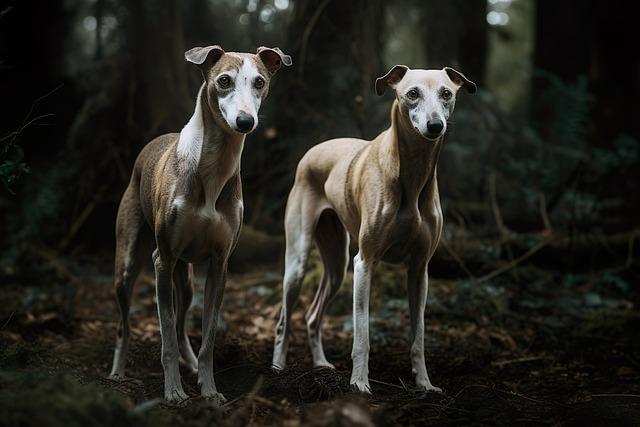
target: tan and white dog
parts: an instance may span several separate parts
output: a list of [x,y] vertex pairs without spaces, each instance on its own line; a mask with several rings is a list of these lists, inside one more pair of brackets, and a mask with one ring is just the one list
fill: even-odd
[[[178,365],[179,355],[197,375],[202,395],[220,404],[226,400],[216,387],[213,369],[213,352],[216,329],[224,288],[228,259],[237,241],[243,217],[243,203],[240,170],[240,160],[246,134],[254,130],[258,123],[258,110],[268,91],[270,79],[282,64],[291,66],[291,59],[277,48],[259,48],[256,54],[227,52],[218,46],[193,48],[185,53],[186,60],[199,66],[205,80],[198,93],[193,115],[181,132],[159,136],[147,144],[137,158],[129,185],[120,201],[116,225],[115,287],[121,316],[111,374],[112,379],[123,378],[130,332],[128,317],[134,283],[142,265],[151,253],[155,269],[157,302],[162,340],[162,362],[164,373],[164,396],[167,401],[178,401],[188,398],[182,387]],[[197,360],[185,330],[185,317],[191,303],[193,290],[191,263],[206,263],[208,267],[204,298],[202,345]]]
[[456,92],[462,87],[472,94],[476,91],[476,85],[459,72],[449,67],[439,70],[411,70],[405,66],[397,65],[384,76],[376,80],[376,93],[383,96],[388,86],[395,89],[396,96],[391,109],[391,127],[380,134],[372,141],[349,138],[333,139],[314,146],[299,162],[293,187],[288,198],[285,217],[286,245],[282,311],[277,325],[272,365],[276,370],[285,368],[292,309],[298,298],[312,244],[314,239],[324,263],[324,273],[316,294],[306,314],[308,337],[315,366],[334,367],[325,358],[321,337],[322,318],[330,301],[335,295],[344,277],[349,257],[349,235],[357,240],[359,252],[354,259],[353,323],[354,327],[351,384],[361,391],[370,393],[368,370],[369,346],[369,297],[372,273],[379,261],[405,264],[408,268],[408,296],[411,324],[411,361],[418,388],[429,391],[441,391],[431,383],[427,373],[424,351],[424,316],[428,285],[428,264],[439,242],[443,220],[438,190],[436,169],[447,121],[454,108]]

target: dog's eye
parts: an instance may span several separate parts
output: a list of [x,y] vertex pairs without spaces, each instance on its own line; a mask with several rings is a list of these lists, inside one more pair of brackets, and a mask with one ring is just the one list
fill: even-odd
[[223,88],[227,88],[229,87],[231,82],[231,78],[227,75],[222,75],[222,76],[218,78],[217,82],[220,87]]
[[265,85],[265,80],[262,78],[260,77],[256,78],[256,79],[254,84],[255,88],[260,89],[264,87]]
[[441,94],[441,96],[444,100],[448,100],[451,99],[452,95],[452,93],[450,90],[446,89],[444,89]]
[[414,100],[418,98],[419,97],[419,93],[416,89],[412,89],[407,92],[407,97],[412,100]]

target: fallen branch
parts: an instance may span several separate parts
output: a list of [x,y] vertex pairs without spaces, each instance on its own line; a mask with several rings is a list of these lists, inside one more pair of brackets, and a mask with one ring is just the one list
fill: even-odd
[[86,206],[71,226],[66,236],[64,237],[59,245],[59,250],[64,250],[82,226],[86,221],[97,205],[101,199],[107,188],[104,184],[99,191],[95,193],[94,197],[91,200]]
[[524,261],[529,258],[556,239],[547,239],[540,242],[526,252],[522,255],[505,265],[477,279],[477,282],[480,283],[487,281],[500,275],[514,268]]
[[460,257],[451,247],[446,239],[443,236],[440,241],[445,249],[452,257],[460,267],[468,276],[474,283],[476,279],[472,272],[470,271],[464,262]]
[[492,366],[501,367],[508,365],[515,364],[524,363],[532,361],[542,360],[548,358],[545,356],[527,356],[529,357],[524,357],[520,358],[501,361],[491,362]]

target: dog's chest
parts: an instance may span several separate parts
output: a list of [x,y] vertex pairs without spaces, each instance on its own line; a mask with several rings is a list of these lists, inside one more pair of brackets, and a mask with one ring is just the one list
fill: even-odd
[[181,259],[190,262],[202,262],[212,255],[224,258],[228,257],[237,240],[242,220],[242,214],[243,208],[241,199],[212,206],[208,205],[194,206],[181,206],[177,208],[175,223],[180,232],[175,235],[180,236],[176,244],[181,250]]
[[403,209],[399,209],[395,215],[388,215],[386,222],[387,226],[382,234],[385,239],[383,259],[387,262],[396,263],[400,262],[411,256],[425,254],[433,252],[433,246],[437,243],[440,234],[442,219],[441,213],[435,211],[425,213],[417,210]]

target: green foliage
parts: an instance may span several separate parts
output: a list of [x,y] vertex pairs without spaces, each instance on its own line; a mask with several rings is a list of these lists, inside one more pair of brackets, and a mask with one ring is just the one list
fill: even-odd
[[24,175],[31,171],[25,162],[17,162],[9,160],[4,160],[0,165],[0,181],[8,192],[12,194],[15,194],[11,187]]
[[10,194],[14,194],[13,187],[22,176],[30,172],[28,165],[23,160],[24,154],[20,146],[15,144],[15,137],[12,133],[0,138],[0,181],[2,185]]
[[[594,141],[594,136],[589,131],[593,100],[586,75],[580,75],[573,81],[566,82],[553,74],[538,70],[537,75],[547,83],[547,88],[540,98],[539,110],[544,122],[534,127],[492,107],[495,102],[489,98],[481,99],[483,111],[473,104],[471,109],[463,107],[458,115],[460,126],[459,137],[446,149],[451,151],[450,155],[463,159],[458,162],[466,167],[475,159],[487,156],[487,161],[477,163],[476,169],[470,168],[465,173],[481,176],[497,173],[500,199],[505,217],[517,218],[519,222],[540,224],[540,201],[545,200],[548,213],[554,226],[585,226],[597,220],[603,201],[611,196],[611,183],[616,182],[640,162],[640,142],[627,135],[612,136],[611,140]],[[460,180],[474,179],[464,176]]]

